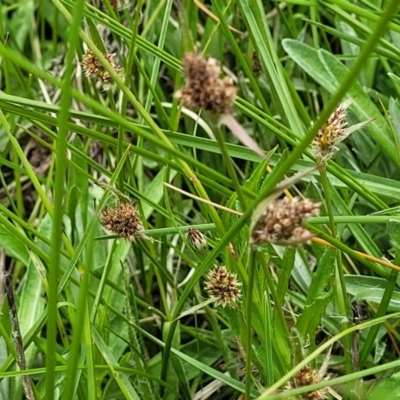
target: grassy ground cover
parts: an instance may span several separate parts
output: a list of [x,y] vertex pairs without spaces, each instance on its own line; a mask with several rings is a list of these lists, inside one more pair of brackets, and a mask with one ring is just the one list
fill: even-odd
[[0,2],[0,256],[0,399],[184,399],[400,399],[399,354],[400,272],[400,1],[289,0],[285,2],[254,0],[166,0],[156,1],[12,0]]

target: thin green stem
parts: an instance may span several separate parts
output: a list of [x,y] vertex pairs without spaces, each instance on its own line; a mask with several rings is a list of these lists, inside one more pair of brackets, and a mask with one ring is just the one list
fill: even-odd
[[240,183],[237,175],[234,168],[231,157],[229,156],[224,138],[222,136],[223,134],[220,128],[217,128],[213,130],[219,144],[224,164],[227,169],[230,176],[232,180],[234,189],[235,189],[243,210],[247,209],[246,208],[246,200]]
[[78,46],[79,36],[84,0],[77,0],[74,9],[74,16],[71,23],[69,35],[69,44],[66,59],[66,68],[63,81],[63,87],[61,101],[61,106],[58,125],[59,127],[56,149],[56,165],[54,189],[53,220],[48,283],[49,281],[48,306],[47,335],[46,382],[46,399],[54,399],[56,357],[57,351],[57,317],[58,278],[63,226],[62,227],[63,209],[63,203],[65,192],[66,148],[68,130],[67,125],[71,100],[71,79],[75,66],[74,60],[75,54],[75,50]]
[[247,301],[246,308],[246,370],[245,388],[246,386],[245,398],[248,400],[252,399],[250,393],[251,393],[252,373],[251,374],[252,367],[252,324],[253,292],[255,275],[257,254],[253,246],[250,249],[249,272],[249,277],[247,289],[246,294]]
[[[132,34],[125,69],[125,77],[124,82],[127,87],[131,80],[131,73],[133,65],[133,61],[136,49],[136,46],[135,46],[138,34],[139,24],[139,20],[144,0],[139,0],[136,7],[134,28],[132,30]],[[121,123],[118,128],[117,160],[119,160],[122,156],[123,151],[124,147],[123,145],[125,128]],[[122,95],[120,114],[124,117],[126,114],[127,106],[128,102],[128,98],[125,92]],[[124,178],[122,173],[119,177],[119,182],[120,190],[123,190],[124,184]]]
[[[376,311],[375,318],[383,317],[386,314],[393,292],[395,288],[398,275],[398,271],[393,271],[392,269],[390,276],[377,312]],[[371,328],[365,341],[362,348],[359,361],[360,365],[360,369],[363,369],[371,350],[374,345],[377,336],[380,328],[379,324]],[[397,255],[395,262],[400,262],[400,257]]]
[[330,224],[331,233],[333,237],[337,237],[337,230],[334,217],[333,207],[331,199],[328,181],[326,171],[325,165],[321,165],[320,170],[321,182],[323,187],[325,198],[325,203],[327,211]]
[[74,321],[73,322],[73,335],[70,353],[69,354],[68,363],[65,386],[64,385],[65,390],[62,398],[66,400],[73,399],[75,396],[76,382],[75,383],[78,364],[80,357],[82,342],[82,332],[84,332],[84,325],[82,322],[89,316],[84,314],[88,314],[87,305],[87,301],[89,282],[90,272],[92,268],[93,256],[93,233],[94,221],[93,219],[89,226],[89,238],[87,242],[87,257],[85,261],[85,269],[83,272],[80,284],[79,293]]
[[282,377],[273,385],[266,390],[262,395],[257,398],[257,400],[265,400],[270,399],[269,395],[270,396],[278,389],[282,386],[289,382],[292,377],[299,371],[304,367],[311,363],[317,356],[321,354],[342,338],[356,331],[360,330],[383,323],[388,320],[392,318],[400,318],[400,312],[394,314],[392,314],[356,325],[346,330],[339,333],[324,343],[300,362],[290,371]]
[[318,237],[324,240],[343,252],[349,255],[373,271],[386,278],[389,274],[389,271],[382,267],[382,265],[379,265],[370,261],[340,241],[332,237],[324,232],[317,229],[308,223],[305,222],[304,225],[306,227],[311,231],[317,233]]
[[[336,263],[336,276],[333,281],[333,285],[340,315],[342,315],[344,321],[341,325],[341,329],[344,330],[349,327],[349,320],[350,304],[346,289],[340,252],[337,252]],[[334,214],[329,185],[326,172],[326,168],[323,164],[320,168],[321,182],[323,187],[325,198],[326,199],[325,203],[328,215],[332,237],[337,238],[337,229],[334,218]],[[351,349],[352,344],[350,338],[346,337],[344,341],[345,351],[345,355],[346,373],[351,373],[353,372],[351,356]]]

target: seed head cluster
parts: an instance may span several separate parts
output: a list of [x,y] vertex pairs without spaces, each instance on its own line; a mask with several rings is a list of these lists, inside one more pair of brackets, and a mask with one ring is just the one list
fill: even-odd
[[[102,84],[105,89],[107,89],[114,83],[113,79],[109,73],[103,66],[95,55],[91,49],[87,49],[83,55],[82,66],[85,74],[88,78],[92,78],[98,80]],[[104,54],[104,56],[108,62],[117,73],[121,75],[122,68],[115,62],[115,54]]]
[[218,61],[213,58],[204,59],[202,55],[193,53],[188,53],[184,56],[183,63],[184,75],[186,80],[185,86],[178,91],[175,96],[178,100],[182,100],[185,106],[191,109],[203,108],[216,114],[230,114],[237,91],[233,84],[232,78],[228,77],[220,78],[221,68]]
[[319,216],[320,203],[314,201],[309,199],[303,199],[296,197],[292,199],[285,197],[271,202],[261,214],[254,226],[252,232],[252,239],[255,244],[261,244],[268,242],[280,245],[290,245],[295,246],[304,243],[308,243],[314,235],[302,226],[303,221],[307,218],[312,217]]
[[[298,371],[294,378],[294,384],[296,388],[301,387],[308,386],[313,384],[318,383],[324,380],[322,376],[320,375],[318,371],[305,367]],[[318,390],[302,394],[303,399],[308,400],[321,400],[326,398],[327,392],[327,388],[323,388]]]
[[241,296],[241,288],[240,290],[241,283],[237,279],[237,274],[231,273],[227,270],[225,266],[215,266],[213,270],[209,272],[205,286],[205,289],[211,299],[213,299],[216,305],[222,305],[222,307],[233,307],[238,300]]
[[207,239],[205,235],[200,231],[194,228],[190,228],[187,234],[187,238],[190,244],[194,249],[199,251],[205,249],[207,245]]
[[312,142],[313,152],[316,158],[325,161],[333,156],[338,150],[337,145],[347,137],[346,130],[347,125],[346,116],[346,111],[351,102],[352,101],[346,101],[338,106],[330,116],[327,122],[318,133]]
[[142,222],[135,207],[130,203],[124,203],[120,202],[113,208],[107,208],[102,211],[101,218],[101,222],[105,228],[114,234],[124,238],[132,242],[136,240],[136,238],[144,236],[142,233],[144,229]]

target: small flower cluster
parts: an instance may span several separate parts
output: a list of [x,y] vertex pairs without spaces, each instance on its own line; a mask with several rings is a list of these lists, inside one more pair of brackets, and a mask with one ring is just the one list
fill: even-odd
[[295,246],[301,243],[309,242],[314,235],[301,225],[306,218],[319,216],[320,203],[314,201],[309,199],[303,199],[296,197],[292,199],[285,197],[271,202],[261,214],[254,226],[251,234],[254,244],[262,244],[268,242],[280,245],[291,245]]
[[345,130],[347,126],[346,115],[346,111],[349,104],[343,103],[338,106],[330,116],[324,126],[319,131],[317,135],[312,142],[313,151],[315,156],[320,159],[323,160],[330,158],[338,151],[337,144],[345,138]]
[[[294,384],[295,388],[307,386],[317,383],[321,382],[324,380],[318,371],[311,369],[307,367],[301,368],[301,370],[297,372],[294,378]],[[327,398],[327,391],[326,387],[321,389],[310,392],[302,394],[303,399],[308,400],[321,400]]]
[[188,53],[184,56],[183,63],[184,74],[186,82],[185,86],[178,91],[175,95],[177,99],[183,101],[184,105],[191,109],[201,108],[219,114],[230,114],[237,91],[233,84],[232,78],[228,77],[220,78],[221,69],[217,60],[213,58],[204,59],[202,55],[193,53]]
[[213,299],[216,305],[220,305],[223,307],[233,307],[238,300],[241,296],[241,288],[240,290],[241,283],[237,279],[237,275],[228,271],[225,266],[215,266],[213,270],[209,272],[206,283],[205,288],[211,299]]
[[349,136],[353,132],[367,125],[371,120],[364,121],[352,126],[347,127],[348,124],[346,118],[347,109],[351,104],[355,98],[349,98],[338,106],[330,116],[324,126],[320,130],[312,142],[312,147],[313,153],[319,163],[326,163],[339,149],[338,144]]
[[101,217],[101,221],[104,227],[111,232],[116,235],[124,238],[131,242],[135,241],[139,237],[144,237],[143,233],[144,229],[143,224],[136,208],[130,203],[124,203],[120,202],[113,208],[107,208],[102,211]]
[[[110,74],[103,66],[95,55],[91,49],[87,49],[83,55],[83,59],[81,64],[85,74],[88,78],[92,78],[100,81],[104,88],[107,89],[114,83],[114,81]],[[122,68],[115,62],[115,54],[104,54],[104,56],[113,69],[115,70],[117,74],[121,74]]]
[[195,250],[200,251],[205,249],[207,245],[207,239],[205,235],[200,231],[194,228],[189,228],[188,232],[187,233],[187,238],[190,244]]

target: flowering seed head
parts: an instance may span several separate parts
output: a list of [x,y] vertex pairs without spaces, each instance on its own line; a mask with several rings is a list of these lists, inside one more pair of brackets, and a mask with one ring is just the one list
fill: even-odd
[[[89,78],[93,78],[101,82],[101,83],[106,90],[114,83],[113,79],[109,73],[103,66],[99,61],[91,49],[87,49],[83,56],[82,65],[85,75]],[[108,62],[117,73],[121,75],[121,67],[116,64],[115,58],[115,54],[104,54],[104,56]]]
[[[322,376],[320,375],[318,371],[312,369],[305,367],[296,373],[294,380],[294,387],[301,387],[308,386],[313,384],[318,383],[324,380]],[[321,400],[326,398],[327,392],[327,388],[323,388],[315,391],[310,392],[302,394],[303,399],[308,400]]]
[[202,108],[217,114],[230,114],[237,91],[233,84],[232,78],[228,77],[220,78],[221,69],[217,60],[213,58],[204,59],[200,54],[188,53],[184,56],[183,63],[184,75],[186,80],[185,86],[178,91],[175,95],[176,98],[183,101],[184,105],[191,109]]
[[268,242],[280,245],[291,245],[295,246],[305,242],[308,243],[314,235],[302,226],[303,220],[310,217],[319,216],[320,203],[314,201],[309,199],[303,199],[296,197],[292,199],[285,197],[271,202],[261,214],[253,228],[251,236],[255,244],[261,244]]
[[213,299],[216,305],[228,306],[232,308],[241,296],[241,292],[240,287],[242,283],[238,282],[236,274],[231,273],[227,270],[225,266],[215,266],[213,270],[209,272],[205,286],[205,289],[209,295],[211,299]]
[[312,142],[312,146],[315,157],[323,161],[325,161],[332,157],[338,150],[337,145],[349,135],[346,132],[347,123],[346,118],[346,111],[348,107],[353,99],[349,99],[338,106],[330,116],[328,120],[318,133]]
[[230,242],[227,247],[231,254],[235,259],[238,259],[238,255],[234,246],[234,245]]
[[118,9],[119,5],[119,0],[110,0],[110,4],[113,9],[116,10]]
[[138,237],[144,236],[142,233],[144,229],[142,222],[135,207],[130,203],[124,203],[120,202],[113,208],[107,208],[102,211],[101,218],[101,222],[105,228],[114,234],[133,242]]
[[203,233],[196,229],[192,228],[190,228],[187,234],[187,238],[190,244],[194,249],[199,251],[205,249],[207,245],[207,239],[205,235]]

